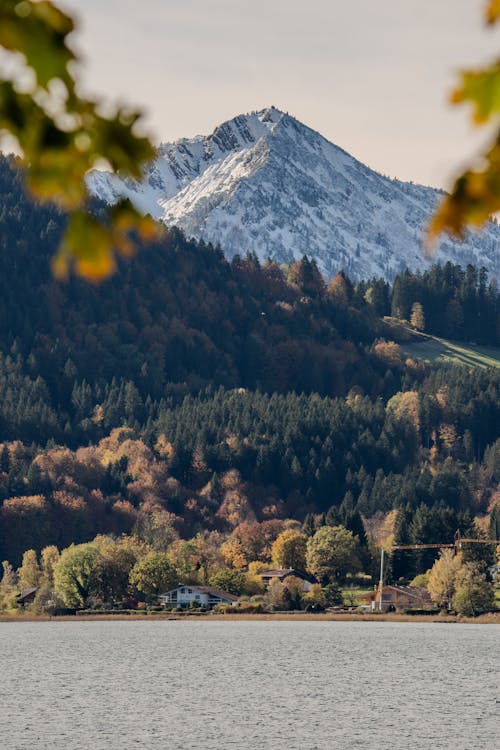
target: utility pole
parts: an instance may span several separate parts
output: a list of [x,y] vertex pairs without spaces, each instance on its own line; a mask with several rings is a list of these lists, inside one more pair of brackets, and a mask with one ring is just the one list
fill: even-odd
[[384,564],[384,555],[385,551],[383,547],[381,549],[380,569],[379,592],[379,606],[378,608],[381,613],[382,610],[382,590],[383,586]]

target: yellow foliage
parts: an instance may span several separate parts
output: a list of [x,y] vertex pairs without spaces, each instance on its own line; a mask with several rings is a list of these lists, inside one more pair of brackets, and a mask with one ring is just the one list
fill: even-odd
[[272,545],[272,558],[275,565],[280,568],[293,568],[303,570],[305,566],[306,547],[307,539],[304,534],[292,529],[287,529],[280,534]]
[[247,558],[244,552],[243,546],[239,540],[233,538],[223,543],[221,547],[221,552],[226,563],[231,567],[241,571],[247,568],[248,562]]
[[500,17],[500,0],[488,0],[485,11],[486,20],[488,24],[494,24]]
[[387,404],[387,409],[395,414],[398,418],[405,417],[409,418],[415,426],[416,430],[420,430],[419,400],[417,391],[407,391],[403,392],[399,392],[390,399]]
[[[449,195],[447,195],[438,207],[428,227],[427,247],[430,251],[440,233],[446,232],[457,238],[462,238],[467,226],[480,226],[490,219],[493,214],[500,210],[500,131],[498,124],[500,109],[500,59],[483,68],[461,71],[459,85],[452,91],[451,100],[453,104],[469,103],[472,107],[472,120],[478,127],[493,121],[496,128],[489,146],[456,180]],[[485,15],[487,23],[494,24],[500,16],[500,0],[489,0],[486,6]]]
[[165,458],[170,459],[174,456],[174,449],[172,443],[168,440],[164,434],[160,434],[155,445],[155,449],[159,455]]
[[269,565],[263,561],[257,560],[258,561],[253,561],[249,563],[248,568],[248,572],[250,576],[255,576],[259,577],[259,574],[268,569]]

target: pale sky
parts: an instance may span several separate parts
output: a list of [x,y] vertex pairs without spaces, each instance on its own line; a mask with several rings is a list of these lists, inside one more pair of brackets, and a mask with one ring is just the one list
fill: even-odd
[[79,17],[79,28],[72,43],[85,59],[81,73],[85,92],[142,107],[148,131],[158,143],[212,132],[215,126],[235,115],[275,105],[315,129],[371,167],[389,176],[446,188],[459,165],[476,150],[487,134],[471,130],[467,108],[450,106],[447,99],[458,68],[478,65],[493,58],[500,47],[500,30],[486,30],[482,21],[483,0],[258,0],[60,0]]

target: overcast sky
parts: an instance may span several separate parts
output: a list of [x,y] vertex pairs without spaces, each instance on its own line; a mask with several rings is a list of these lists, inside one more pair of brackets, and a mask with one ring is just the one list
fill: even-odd
[[147,127],[157,142],[210,133],[216,125],[238,114],[274,105],[290,113],[373,168],[388,175],[436,186],[446,186],[456,169],[484,138],[469,127],[467,109],[449,106],[447,98],[458,68],[481,63],[493,57],[499,46],[500,31],[485,30],[482,20],[482,0],[213,0],[64,0],[61,4],[73,10],[80,23],[72,43],[84,59],[82,74],[86,92],[138,105],[145,110]]

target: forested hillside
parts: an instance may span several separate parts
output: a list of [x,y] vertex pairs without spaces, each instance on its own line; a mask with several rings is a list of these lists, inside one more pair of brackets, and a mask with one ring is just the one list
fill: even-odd
[[291,520],[312,531],[326,522],[344,524],[363,536],[360,514],[368,521],[399,508],[399,536],[415,539],[422,530],[411,518],[448,518],[447,527],[434,525],[434,535],[451,534],[459,525],[466,531],[478,516],[486,534],[498,517],[498,483],[500,479],[500,372],[433,368],[403,356],[382,316],[412,317],[418,302],[425,318],[411,321],[416,328],[440,326],[438,310],[444,308],[448,335],[498,344],[499,295],[481,271],[445,265],[421,275],[402,274],[393,287],[377,279],[354,285],[341,272],[327,283],[307,258],[282,268],[247,255],[227,262],[218,248],[187,241],[180,232],[170,229],[163,242],[143,249],[110,280],[95,288],[74,279],[61,285],[51,277],[49,262],[65,221],[57,211],[31,204],[23,194],[17,172],[5,158],[0,163],[0,557],[18,565],[25,550],[88,541],[98,534],[133,533],[156,550],[203,532],[215,532],[248,548],[248,559],[268,559],[270,544]]

